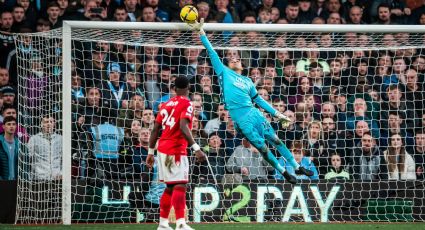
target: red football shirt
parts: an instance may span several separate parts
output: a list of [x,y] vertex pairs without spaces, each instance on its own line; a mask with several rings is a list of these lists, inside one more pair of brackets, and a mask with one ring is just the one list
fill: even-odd
[[159,152],[171,155],[187,155],[187,150],[188,143],[180,129],[180,119],[190,119],[189,128],[192,129],[193,108],[191,103],[189,99],[185,97],[181,96],[175,96],[168,101],[162,105],[156,118],[156,122],[162,125],[162,133],[158,145],[158,150]]

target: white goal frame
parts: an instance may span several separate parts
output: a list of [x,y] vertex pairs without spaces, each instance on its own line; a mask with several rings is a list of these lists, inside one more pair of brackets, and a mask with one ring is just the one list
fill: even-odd
[[[139,29],[160,31],[179,30],[186,31],[192,29],[184,23],[158,23],[136,22],[117,22],[73,21],[64,21],[62,29],[63,69],[63,108],[62,113],[63,141],[63,151],[62,204],[62,223],[65,225],[71,225],[71,152],[72,148],[71,141],[71,128],[72,124],[71,119],[71,64],[72,58],[71,53],[72,45],[72,29],[106,29],[135,30]],[[303,24],[233,24],[207,23],[203,26],[205,31],[236,31],[241,32],[245,31],[268,32],[290,32],[294,33],[311,32],[345,33],[349,32],[360,33],[425,33],[425,26],[415,25],[325,25]]]

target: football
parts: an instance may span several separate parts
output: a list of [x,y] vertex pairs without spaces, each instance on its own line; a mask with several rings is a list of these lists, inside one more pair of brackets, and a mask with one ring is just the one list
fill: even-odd
[[197,8],[191,5],[186,5],[181,9],[180,16],[182,21],[188,23],[194,23],[198,18],[198,13]]

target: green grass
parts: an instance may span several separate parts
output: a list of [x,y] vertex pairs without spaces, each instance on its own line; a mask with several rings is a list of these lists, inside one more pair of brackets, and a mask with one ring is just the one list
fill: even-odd
[[[425,229],[425,223],[346,223],[325,224],[321,223],[307,224],[299,223],[268,223],[248,224],[250,223],[242,224],[228,224],[230,223],[223,224],[219,223],[213,224],[191,224],[191,226],[197,230],[241,230],[245,229],[260,230],[282,230],[286,229],[307,230],[313,229],[316,230],[349,230],[354,229],[363,230],[367,229],[404,230],[404,229],[408,230]],[[105,229],[107,230],[111,229],[128,230],[156,230],[157,226],[156,224],[81,224],[68,226],[56,225],[30,226],[0,225],[0,230],[45,230],[43,229],[52,230],[101,230]]]

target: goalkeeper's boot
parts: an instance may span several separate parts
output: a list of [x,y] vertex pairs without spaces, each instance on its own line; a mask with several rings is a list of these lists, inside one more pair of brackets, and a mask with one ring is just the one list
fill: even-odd
[[167,224],[160,224],[157,229],[158,230],[172,230],[174,229]]
[[194,229],[190,227],[190,226],[185,223],[184,224],[180,224],[176,226],[176,230],[194,230]]
[[305,168],[301,166],[299,168],[295,170],[295,173],[298,175],[305,175],[309,177],[314,175],[314,172]]
[[282,174],[286,181],[287,181],[292,184],[296,184],[297,182],[297,181],[296,177],[286,171],[282,173]]

